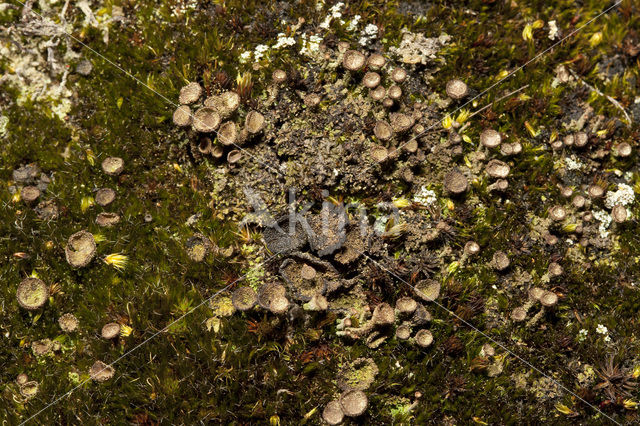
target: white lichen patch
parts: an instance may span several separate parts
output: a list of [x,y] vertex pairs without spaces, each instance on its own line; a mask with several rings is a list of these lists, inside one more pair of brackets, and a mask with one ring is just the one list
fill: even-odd
[[378,34],[378,29],[377,25],[373,24],[369,24],[361,31],[361,36],[358,43],[362,46],[366,46],[370,44],[374,40]]
[[415,64],[419,63],[426,65],[430,60],[434,59],[441,48],[448,44],[451,37],[443,32],[439,37],[427,38],[422,34],[405,31],[399,47],[391,47],[390,52],[398,56],[403,63],[410,64]]
[[571,155],[570,157],[566,157],[565,156],[564,161],[568,170],[579,170],[583,168],[584,167],[584,163],[580,162],[579,160],[575,158],[575,155]]
[[618,185],[618,189],[615,191],[609,191],[606,193],[605,204],[606,208],[612,209],[615,205],[619,205],[626,206],[633,204],[635,200],[635,194],[633,188],[626,184],[622,183]]
[[284,33],[279,33],[277,36],[276,44],[272,47],[275,49],[279,49],[285,47],[293,46],[297,44],[297,43],[294,37],[289,37]]
[[19,49],[15,44],[0,45],[0,54],[8,63],[7,69],[14,71],[5,75],[5,83],[18,90],[17,105],[22,106],[31,102],[50,105],[52,115],[64,120],[71,108],[71,97],[72,93],[65,85],[68,71],[64,71],[62,75],[58,75],[51,69],[56,67],[50,64],[51,59],[45,57],[45,51],[49,57],[55,55],[48,42],[38,43],[32,41],[28,43],[33,45],[31,49]]
[[258,61],[262,59],[267,51],[269,50],[269,46],[262,44],[260,44],[255,47],[253,54],[256,61]]
[[612,217],[606,212],[602,210],[592,210],[593,217],[599,221],[600,223],[598,230],[601,237],[604,238],[608,237],[610,232],[607,230],[612,221]]
[[361,19],[361,16],[359,15],[355,15],[349,22],[349,23],[346,28],[347,31],[352,32],[356,30],[358,26]]
[[579,342],[583,342],[587,338],[588,334],[588,330],[584,329],[580,329],[578,333],[577,339]]
[[338,2],[329,9],[329,13],[320,24],[319,27],[323,29],[329,29],[330,25],[331,25],[332,21],[336,19],[341,20],[341,23],[343,23],[342,19],[342,11],[345,6],[343,2]]
[[1,115],[0,118],[0,138],[3,138],[7,136],[8,132],[8,127],[9,119],[7,116]]
[[[22,13],[23,19],[8,29],[8,36],[13,42],[0,44],[0,55],[3,59],[7,71],[3,76],[4,84],[17,90],[16,103],[21,106],[33,103],[46,106],[46,111],[50,116],[65,120],[71,109],[71,100],[72,92],[67,86],[67,78],[70,71],[70,64],[81,56],[71,49],[66,34],[74,32],[77,28],[63,19],[61,25],[57,22],[65,7],[64,2],[54,1],[39,1],[40,12],[36,13],[30,10],[30,6],[26,6]],[[103,33],[103,41],[108,41],[108,28],[112,17],[105,8],[93,14],[87,1],[77,3],[78,8],[83,12],[85,20],[79,25],[95,27]]]
[[559,38],[559,31],[557,26],[557,22],[554,20],[552,20],[548,22],[549,29],[548,38],[552,40]]
[[322,37],[315,35],[310,35],[308,38],[306,34],[302,34],[301,38],[302,40],[302,46],[300,50],[300,54],[307,56],[312,57],[316,56],[319,52],[320,48],[320,44],[323,40]]
[[423,186],[414,196],[413,201],[417,203],[421,204],[425,206],[429,206],[434,205],[437,201],[437,197],[436,193],[432,190],[430,190]]

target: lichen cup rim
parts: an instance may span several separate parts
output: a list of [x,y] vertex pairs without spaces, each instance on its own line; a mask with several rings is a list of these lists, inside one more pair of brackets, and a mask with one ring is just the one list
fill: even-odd
[[[19,305],[28,310],[34,310],[38,309],[44,305],[48,299],[50,294],[47,286],[41,279],[33,277],[27,277],[20,282],[16,291],[16,295]],[[33,293],[29,296],[24,293],[28,291]],[[39,294],[33,294],[34,291],[41,293]],[[28,285],[31,288],[27,288]]]
[[256,292],[251,287],[247,286],[240,286],[233,291],[232,296],[232,303],[236,310],[241,311],[247,311],[251,309],[256,305],[258,301],[258,297]]
[[[75,233],[70,236],[65,247],[65,256],[67,261],[72,267],[77,268],[85,267],[92,261],[95,256],[97,248],[94,236],[86,230],[82,230]],[[83,244],[83,247],[78,247],[78,244]]]

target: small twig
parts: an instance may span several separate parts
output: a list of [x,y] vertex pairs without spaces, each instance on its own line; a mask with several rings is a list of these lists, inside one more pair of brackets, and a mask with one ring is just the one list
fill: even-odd
[[627,127],[630,128],[632,121],[628,114],[622,105],[616,100],[612,97],[603,93],[596,87],[591,85],[584,80],[571,69],[567,67],[571,75],[592,91],[597,93],[599,95],[604,97],[608,100],[617,108],[622,111],[625,117]]
[[66,1],[59,15],[62,22],[66,22],[65,15],[69,5],[70,0],[66,0]]
[[476,111],[472,113],[469,117],[470,118],[476,115],[495,104],[496,103],[501,101],[529,87],[529,83],[528,85],[523,86],[516,90],[511,92],[488,104]]

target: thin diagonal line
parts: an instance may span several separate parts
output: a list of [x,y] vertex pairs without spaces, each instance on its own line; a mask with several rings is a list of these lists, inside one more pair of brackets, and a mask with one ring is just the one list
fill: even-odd
[[[59,31],[72,39],[122,72],[161,98],[168,103],[177,108],[182,105],[174,102],[162,94],[152,88],[128,71],[124,69],[119,65],[95,50],[68,32],[58,24],[46,18],[41,14],[30,8],[29,11],[42,19],[44,23],[52,25],[58,28]],[[285,175],[278,170],[260,160],[254,155],[234,142],[232,144],[238,149],[259,163],[271,170],[283,176]],[[189,114],[191,118],[203,122],[198,118],[196,118],[194,114],[190,112]],[[27,7],[23,1],[19,0],[14,0],[16,1],[25,7]],[[218,130],[212,132],[219,136]]]
[[[578,399],[582,402],[595,410],[617,425],[622,425],[597,407],[591,404],[556,380],[551,377],[525,359],[516,354],[504,345],[491,337],[435,300],[430,302],[438,306],[473,330],[489,340],[526,365],[553,382],[559,387],[565,391]],[[379,267],[405,284],[417,292],[420,292],[414,286],[397,275],[363,252],[359,252]]]
[[527,84],[523,86],[502,96],[499,98],[487,104],[469,115],[469,119],[476,115],[480,113],[491,106],[522,91],[529,87],[529,84]]
[[[577,28],[560,40],[538,54],[533,58],[511,72],[506,76],[495,83],[474,97],[457,108],[451,113],[447,114],[452,116],[467,105],[488,92],[509,78],[514,74],[524,68],[529,64],[535,61],[564,41],[577,33],[596,20],[621,4],[623,0],[618,0],[618,1],[591,19],[581,26]],[[400,150],[403,146],[424,135],[430,130],[439,125],[439,122],[432,125],[417,135],[416,135],[407,141],[399,145],[395,150]]]
[[[98,372],[99,373],[110,367],[112,367],[124,358],[138,349],[160,334],[165,332],[172,326],[180,321],[211,300],[229,289],[234,284],[246,278],[249,272],[248,272],[219,290],[211,296],[205,299],[200,303],[152,335],[117,358]],[[72,393],[92,379],[89,377],[62,395],[51,402],[34,414],[19,424],[20,426],[24,425],[31,420]],[[254,269],[263,265],[275,258],[280,254],[280,252],[273,255],[264,261],[250,269]]]

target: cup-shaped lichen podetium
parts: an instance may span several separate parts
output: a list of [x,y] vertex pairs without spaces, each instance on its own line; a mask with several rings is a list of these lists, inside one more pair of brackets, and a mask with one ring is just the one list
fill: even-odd
[[233,150],[229,151],[227,155],[227,162],[230,164],[235,164],[241,160],[242,158],[242,151],[233,149],[235,150]]
[[492,259],[491,264],[493,268],[499,271],[503,271],[507,269],[510,264],[510,260],[506,254],[502,251],[498,250],[493,255]]
[[614,147],[613,152],[615,156],[620,157],[628,157],[630,156],[632,152],[632,148],[630,144],[626,142],[622,142]]
[[120,222],[120,218],[119,214],[107,212],[102,212],[97,215],[96,220],[96,224],[102,227],[111,227]]
[[400,315],[407,315],[412,314],[416,310],[418,305],[416,301],[409,297],[400,297],[396,302],[395,308]]
[[203,92],[202,86],[196,82],[192,82],[181,88],[179,95],[179,104],[190,104],[195,102],[199,99]]
[[103,339],[109,340],[113,339],[119,336],[121,329],[121,328],[120,324],[113,322],[104,325],[101,330],[101,335]]
[[367,63],[368,68],[375,70],[378,70],[382,68],[386,63],[386,59],[380,54],[373,54],[368,58]]
[[20,387],[29,381],[27,374],[23,373],[20,373],[16,378],[16,385],[17,383]]
[[523,321],[526,319],[527,311],[523,308],[525,307],[517,307],[512,310],[510,317],[513,321],[517,321],[518,322]]
[[78,320],[74,315],[70,313],[66,313],[59,318],[58,321],[60,327],[63,331],[68,333],[76,330],[79,324]]
[[427,347],[431,345],[433,341],[433,337],[432,333],[428,330],[424,329],[420,329],[416,334],[414,338],[415,338],[416,345],[417,344],[421,347]]
[[272,302],[274,300],[281,297],[285,297],[286,292],[286,288],[282,285],[278,283],[274,282],[272,283],[268,283],[262,286],[259,290],[257,302],[263,308],[269,310]]
[[263,130],[265,124],[265,120],[264,116],[260,113],[253,110],[246,114],[245,121],[245,128],[249,134],[256,134]]
[[203,133],[209,133],[213,132],[217,129],[221,122],[221,117],[215,109],[211,107],[203,107],[198,109],[193,116],[192,125],[193,130]]
[[240,95],[237,93],[232,91],[228,91],[221,94],[218,98],[219,99],[217,103],[216,108],[220,115],[224,118],[228,117],[236,111],[240,105],[241,99]]
[[30,381],[25,383],[20,386],[20,392],[22,396],[28,399],[34,397],[38,392],[39,386],[38,382],[34,381]]
[[262,286],[258,295],[258,302],[260,306],[275,314],[281,314],[287,311],[290,305],[289,301],[286,297],[286,288],[280,284],[276,283],[269,283]]
[[370,93],[371,98],[375,101],[381,101],[385,98],[386,94],[386,89],[381,85],[380,85],[376,87],[377,88],[371,90]]
[[276,84],[280,84],[286,82],[287,78],[287,74],[284,70],[278,69],[276,69],[272,74],[272,81]]
[[339,401],[336,400],[329,402],[326,406],[323,411],[322,417],[325,422],[330,425],[337,425],[343,422],[344,415]]
[[350,51],[345,52],[343,58],[343,67],[350,71],[357,71],[363,68],[366,61],[366,57],[361,52],[353,50],[348,50]]
[[404,133],[411,129],[411,127],[416,123],[413,117],[409,115],[401,113],[394,113],[390,114],[390,118],[391,126],[394,132],[399,134]]
[[256,305],[257,301],[257,295],[255,291],[250,287],[246,286],[242,286],[237,288],[232,295],[232,303],[236,310],[241,311],[247,311],[251,309]]
[[395,313],[393,308],[387,303],[381,303],[376,306],[372,315],[372,322],[376,325],[389,325],[394,323],[395,319]]
[[21,193],[21,197],[24,202],[28,205],[30,205],[34,204],[36,200],[37,200],[41,193],[39,189],[37,187],[33,186],[26,186],[22,188]]
[[368,404],[368,399],[366,395],[363,391],[359,390],[353,390],[345,392],[341,395],[340,402],[341,407],[344,414],[349,417],[357,417],[361,415],[366,411]]
[[396,328],[395,337],[399,340],[406,340],[410,338],[411,332],[411,327],[407,324],[402,324]]
[[108,157],[102,162],[101,166],[104,172],[108,175],[116,176],[120,174],[124,169],[124,159],[117,157]]
[[31,277],[27,277],[19,284],[16,295],[18,302],[22,307],[28,310],[34,310],[43,306],[46,302],[49,296],[49,289],[43,281],[37,278]]
[[190,107],[186,105],[180,105],[174,112],[172,117],[174,125],[181,127],[189,127],[192,123],[192,119],[193,115]]
[[362,80],[362,84],[366,87],[370,89],[371,89],[377,88],[381,81],[381,77],[378,73],[374,72],[367,72],[364,76]]
[[491,159],[487,164],[485,168],[488,175],[493,178],[500,178],[504,179],[509,175],[510,169],[509,165],[501,161],[496,159]]
[[226,146],[235,145],[238,135],[238,131],[235,122],[231,121],[227,121],[222,124],[219,129],[218,134],[218,141],[222,144]]
[[373,160],[377,163],[379,163],[383,162],[388,159],[388,151],[386,147],[378,145],[374,145],[371,149],[371,156]]
[[468,181],[465,175],[456,168],[455,168],[446,173],[444,180],[444,186],[447,191],[452,194],[458,195],[463,193],[468,190]]
[[416,294],[422,299],[426,301],[433,301],[437,299],[440,293],[441,288],[441,284],[437,281],[432,279],[426,279],[422,280],[416,284],[415,289]]
[[446,92],[449,97],[456,100],[464,98],[468,93],[468,87],[466,83],[459,79],[453,79],[448,81],[446,85]]
[[328,308],[328,301],[324,296],[319,294],[315,294],[308,302],[303,305],[303,309],[309,311],[326,311]]
[[396,83],[401,83],[403,82],[407,79],[408,75],[406,71],[403,68],[397,67],[391,71],[390,75],[392,80]]
[[378,121],[374,127],[374,134],[378,139],[382,141],[386,141],[392,138],[394,134],[393,128],[386,121]]
[[82,230],[70,236],[66,247],[65,248],[65,254],[67,262],[74,268],[79,268],[87,266],[93,259],[96,253],[96,245],[94,237],[92,234],[84,230]]
[[116,198],[116,194],[114,190],[110,188],[101,188],[96,192],[95,199],[96,203],[101,206],[106,206],[113,202]]
[[282,296],[281,297],[277,297],[272,300],[270,304],[269,311],[273,313],[278,315],[283,314],[288,311],[290,304],[289,300],[286,297]]
[[485,129],[480,135],[480,141],[482,145],[488,148],[493,148],[497,147],[501,144],[502,138],[499,132],[492,129]]
[[103,382],[113,377],[115,370],[112,366],[108,365],[101,361],[95,361],[95,362],[90,369],[89,372],[91,379],[97,382]]
[[556,305],[558,301],[558,297],[556,293],[549,291],[545,291],[542,295],[539,300],[542,305],[548,308],[550,308]]
[[400,86],[396,85],[393,85],[388,88],[387,92],[387,96],[391,99],[395,101],[399,100],[402,96],[402,90]]
[[626,221],[628,216],[627,210],[624,206],[620,204],[617,204],[613,207],[611,215],[615,223],[622,223]]

